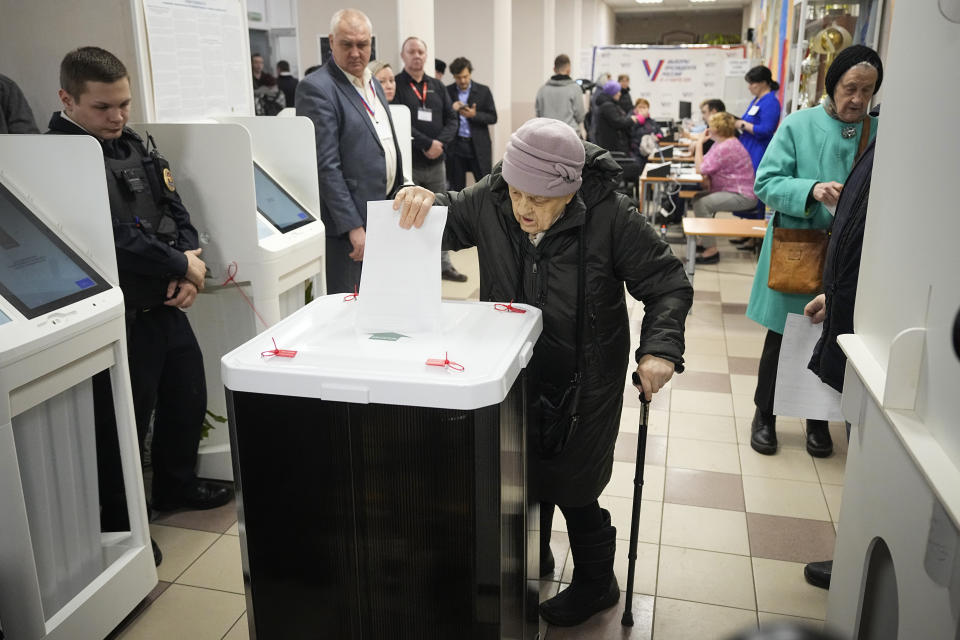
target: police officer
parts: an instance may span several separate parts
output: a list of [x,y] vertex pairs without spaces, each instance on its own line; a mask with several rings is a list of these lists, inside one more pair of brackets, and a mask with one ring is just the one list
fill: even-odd
[[[198,480],[195,471],[199,441],[206,408],[206,392],[201,352],[185,313],[203,287],[206,268],[199,256],[198,235],[176,191],[173,173],[154,145],[126,127],[131,101],[130,81],[124,64],[108,51],[95,47],[82,47],[67,54],[61,63],[59,96],[64,109],[52,115],[48,133],[94,136],[103,149],[120,284],[125,299],[129,364],[134,407],[141,448],[152,417],[152,507],[157,510],[214,508],[230,502],[233,493],[230,487]],[[105,530],[122,530],[128,527],[113,416],[109,376],[104,371],[94,379],[98,432],[98,450],[101,497],[101,523]]]

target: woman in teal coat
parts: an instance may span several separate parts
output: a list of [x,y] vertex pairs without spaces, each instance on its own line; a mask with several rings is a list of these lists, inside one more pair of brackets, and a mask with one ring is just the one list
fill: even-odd
[[[779,213],[775,224],[785,228],[826,229],[830,227],[834,208],[858,153],[876,134],[876,119],[868,114],[870,102],[882,82],[882,64],[877,53],[868,47],[856,44],[840,52],[827,72],[825,84],[828,97],[821,106],[795,112],[783,121],[773,138],[758,168],[754,189],[758,198]],[[754,398],[756,409],[752,424],[751,447],[759,453],[773,455],[777,448],[773,402],[781,340],[788,312],[801,314],[811,295],[781,293],[768,287],[773,224],[769,224],[762,248],[746,315],[768,329],[759,365],[757,385]],[[827,421],[807,420],[807,450],[812,456],[825,457],[833,451]]]

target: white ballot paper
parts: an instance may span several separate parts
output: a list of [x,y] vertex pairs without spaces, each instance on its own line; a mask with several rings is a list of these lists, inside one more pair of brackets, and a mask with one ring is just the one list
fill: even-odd
[[819,420],[838,421],[844,420],[840,404],[841,394],[820,380],[807,366],[811,358],[815,346],[822,332],[822,324],[814,324],[806,316],[798,314],[788,314],[779,356],[774,403],[774,414]]
[[404,229],[399,226],[400,212],[392,210],[393,200],[367,202],[366,242],[358,300],[357,327],[360,331],[372,333],[392,332],[397,333],[432,332],[437,330],[441,314],[441,285],[440,260],[441,242],[447,216],[447,207],[433,206],[421,228]]

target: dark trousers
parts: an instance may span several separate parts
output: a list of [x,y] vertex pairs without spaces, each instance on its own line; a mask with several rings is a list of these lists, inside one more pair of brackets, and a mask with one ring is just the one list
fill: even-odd
[[[568,534],[575,536],[579,534],[587,534],[599,530],[603,525],[603,518],[598,501],[594,499],[592,503],[579,507],[559,507],[566,522]],[[540,502],[541,545],[548,545],[552,528],[552,523],[555,510],[555,504]]]
[[348,256],[354,250],[347,233],[340,236],[326,236],[326,254],[325,258],[327,294],[340,293],[353,293],[359,286],[362,269],[362,262],[357,262]]
[[[201,351],[185,314],[174,307],[160,307],[145,311],[128,312],[127,321],[128,358],[134,411],[141,450],[153,417],[153,432],[151,452],[154,498],[174,495],[195,481],[198,450],[207,399]],[[94,392],[97,433],[98,467],[105,525],[111,518],[110,509],[125,505],[112,392],[109,374],[105,371],[94,376]]]
[[460,191],[466,187],[466,171],[473,173],[475,181],[478,181],[488,173],[480,165],[474,150],[471,138],[457,137],[452,143],[449,151],[446,155],[446,173],[449,190]]
[[768,329],[765,339],[758,369],[758,379],[754,397],[755,406],[764,414],[773,415],[774,398],[780,349],[783,335]]

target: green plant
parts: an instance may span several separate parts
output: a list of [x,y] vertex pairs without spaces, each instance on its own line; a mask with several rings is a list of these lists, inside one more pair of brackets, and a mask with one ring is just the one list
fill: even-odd
[[216,423],[222,424],[227,422],[227,418],[216,414],[207,409],[202,426],[201,435],[201,439],[206,439],[209,435],[211,430],[217,428],[214,424],[210,422],[211,418]]
[[710,33],[704,34],[701,40],[704,44],[714,45],[735,44],[740,44],[742,40],[740,34],[731,34]]

